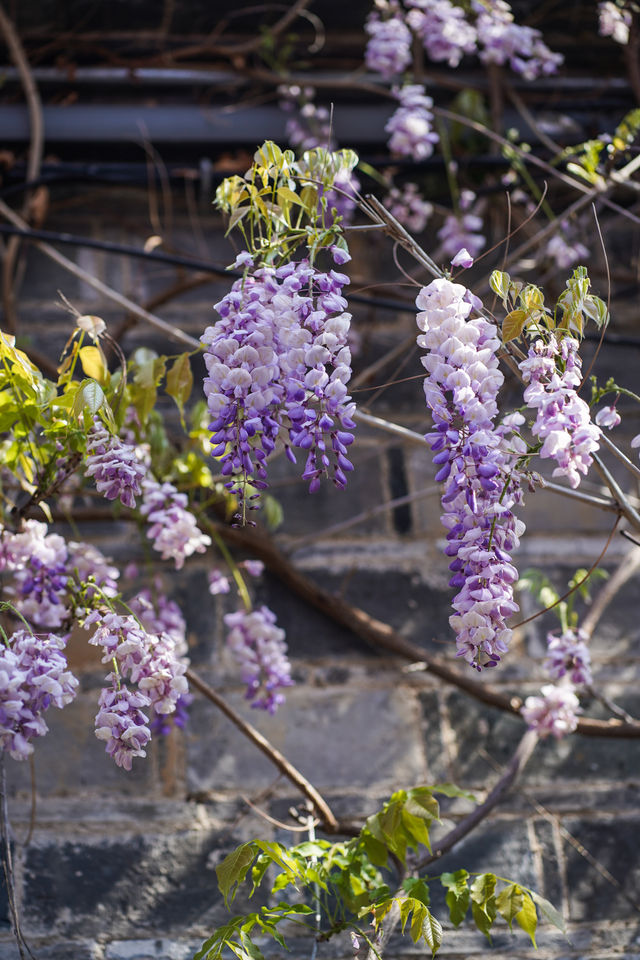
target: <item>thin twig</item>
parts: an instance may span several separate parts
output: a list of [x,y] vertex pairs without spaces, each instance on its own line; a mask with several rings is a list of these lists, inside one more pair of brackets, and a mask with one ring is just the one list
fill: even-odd
[[[199,341],[146,310],[104,283],[61,254],[47,243],[34,241],[36,247],[49,258],[68,272],[82,280],[109,299],[162,332],[168,337],[179,342],[192,349],[199,349],[201,345]],[[26,222],[0,199],[0,213],[21,229],[27,228]]]
[[640,567],[640,551],[630,550],[624,557],[608,580],[601,586],[585,617],[581,621],[580,626],[582,631],[591,637],[604,612],[620,590],[636,573]]
[[[8,49],[19,73],[28,108],[30,131],[30,138],[26,174],[27,182],[34,181],[38,178],[42,159],[44,139],[44,129],[41,100],[24,50],[14,25],[0,3],[0,31],[4,34]],[[15,294],[15,270],[22,242],[18,236],[8,240],[2,263],[2,277],[3,283],[2,296],[5,315],[4,321],[6,329],[13,334],[16,329]],[[32,194],[27,192],[24,199],[22,209],[23,216],[27,216],[30,207]]]
[[637,478],[640,478],[640,468],[630,460],[606,434],[603,431],[600,438],[601,443],[608,448],[611,452],[626,468],[630,472]]
[[478,806],[436,844],[432,852],[418,862],[417,870],[420,871],[430,864],[438,860],[488,816],[514,784],[534,751],[539,738],[536,730],[527,730],[521,739],[510,763],[483,803]]
[[189,682],[224,713],[239,730],[260,750],[266,755],[282,774],[290,780],[312,804],[320,818],[326,831],[332,833],[339,831],[339,823],[326,801],[314,786],[305,778],[303,774],[254,727],[237,714],[222,697],[199,677],[192,669],[188,668],[186,674]]

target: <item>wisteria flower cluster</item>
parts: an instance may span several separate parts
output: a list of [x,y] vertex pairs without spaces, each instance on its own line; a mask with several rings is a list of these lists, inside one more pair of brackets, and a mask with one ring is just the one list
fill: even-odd
[[571,684],[549,684],[541,688],[541,696],[531,696],[526,699],[524,705],[521,709],[521,715],[530,728],[536,730],[539,736],[544,738],[550,735],[559,739],[574,731],[577,727],[578,721],[579,701]]
[[455,257],[461,249],[466,249],[474,260],[485,245],[486,239],[484,235],[479,233],[483,225],[482,217],[478,215],[477,211],[476,197],[472,190],[463,190],[460,196],[459,211],[447,216],[443,225],[438,231],[437,235],[442,247],[443,254],[450,258]]
[[196,553],[203,553],[211,543],[211,538],[198,528],[195,516],[187,509],[188,501],[186,494],[180,493],[174,485],[168,482],[160,483],[151,476],[146,476],[142,483],[143,502],[140,511],[149,525],[147,536],[152,542],[153,547],[164,560],[173,560],[176,569],[181,570],[186,558]]
[[94,478],[97,490],[109,500],[119,499],[125,507],[134,508],[136,504],[135,497],[141,493],[141,482],[145,474],[145,467],[138,455],[135,447],[110,434],[100,420],[96,418],[87,438],[87,454],[85,462],[85,476]]
[[411,232],[420,233],[424,230],[433,212],[433,206],[422,198],[417,185],[412,182],[406,182],[402,188],[392,187],[384,200],[384,204],[388,211],[404,226]]
[[[465,55],[477,54],[483,63],[506,64],[516,73],[529,80],[554,73],[562,62],[562,56],[554,53],[545,45],[539,30],[517,24],[514,20],[511,5],[503,0],[472,0],[469,12],[463,5],[444,0],[405,0],[406,12],[396,3],[378,3],[377,8],[369,16],[366,27],[369,37],[365,57],[367,65],[387,79],[403,70],[409,65],[410,42],[405,29],[409,27],[421,41],[428,56],[433,62],[445,62],[451,67],[457,67]],[[600,17],[609,25],[615,16],[608,10]],[[615,4],[600,4],[611,8]]]
[[519,364],[524,381],[528,385],[523,395],[527,405],[536,409],[536,418],[532,432],[543,442],[539,454],[542,458],[553,458],[558,465],[553,472],[553,476],[566,476],[571,487],[576,488],[580,482],[580,474],[586,474],[593,460],[592,454],[598,450],[601,431],[591,420],[588,404],[578,396],[577,390],[582,380],[578,340],[566,335],[559,342],[555,335],[550,335],[547,342],[537,338],[530,346],[527,358]]
[[262,266],[235,283],[230,291],[215,308],[222,318],[202,335],[208,376],[203,384],[211,417],[213,456],[219,458],[223,476],[242,504],[266,487],[266,461],[282,433],[288,457],[295,463],[294,447],[307,455],[302,479],[308,480],[311,493],[319,488],[321,476],[330,474],[336,486],[343,489],[352,466],[345,454],[353,439],[353,405],[346,386],[351,376],[351,356],[347,342],[350,320],[342,290],[349,278],[337,271],[319,272],[307,259],[277,268]]
[[276,616],[265,606],[249,611],[242,610],[225,615],[224,620],[228,628],[227,643],[240,667],[242,681],[247,685],[246,698],[251,701],[252,707],[266,710],[272,714],[284,700],[284,696],[279,690],[292,684],[290,664],[287,657],[287,648],[284,631],[276,625]]
[[67,640],[55,635],[36,636],[24,630],[18,630],[4,644],[0,643],[0,751],[7,751],[15,760],[25,760],[33,751],[32,739],[47,734],[48,728],[43,715],[50,706],[62,708],[74,699],[79,682],[67,668],[67,662],[63,652]]
[[[97,628],[88,642],[103,648],[103,663],[115,663],[114,669],[107,677],[111,686],[102,690],[96,722],[96,737],[107,741],[106,751],[118,765],[130,771],[133,757],[146,755],[144,748],[151,737],[148,720],[141,708],[149,707],[157,714],[166,715],[174,712],[178,700],[187,693],[187,682],[184,676],[187,664],[177,653],[174,638],[167,633],[149,634],[133,616],[122,616],[114,613],[100,614],[93,612],[84,622],[85,629],[98,621]],[[131,689],[125,684],[126,679],[136,685],[138,689]]]
[[[365,63],[369,69],[388,79],[400,73],[408,67],[411,61],[411,53],[412,33],[403,18],[402,11],[398,3],[390,2],[378,5],[378,9],[374,9],[366,21],[365,29],[369,37],[365,53]],[[386,17],[381,17],[380,6],[383,6]]]
[[12,575],[6,590],[18,611],[31,622],[45,628],[57,629],[66,624],[78,602],[80,587],[84,587],[84,600],[90,599],[97,591],[86,582],[95,584],[106,597],[116,596],[119,572],[94,545],[72,541],[67,543],[61,535],[49,532],[46,523],[29,519],[23,522],[22,530],[17,533],[3,531],[0,549],[0,569]]
[[550,677],[556,681],[566,677],[575,685],[588,685],[592,682],[591,667],[591,658],[587,642],[588,638],[586,633],[579,629],[568,629],[561,634],[549,633],[547,637],[547,645],[548,651],[544,666]]
[[[331,125],[331,115],[328,108],[313,102],[317,91],[311,86],[300,87],[296,85],[278,87],[281,97],[280,106],[289,116],[286,126],[286,135],[291,146],[303,153],[319,147],[329,151],[335,150],[336,144]],[[360,183],[351,167],[341,166],[334,170],[333,184],[327,191],[323,186],[319,186],[319,197],[325,197],[327,213],[336,210],[336,215],[348,223],[352,218],[357,205],[357,196],[360,189]],[[313,183],[318,187],[318,179],[313,170],[308,170],[303,157],[299,162],[299,169],[302,176],[309,174]]]
[[282,98],[280,102],[281,108],[289,115],[286,124],[286,136],[292,147],[302,152],[321,146],[332,150],[333,139],[330,120],[330,111],[325,107],[314,102],[315,89],[309,86],[301,87],[296,85],[284,86],[278,87],[278,92]]
[[547,636],[547,656],[544,663],[545,670],[555,683],[544,686],[540,691],[541,696],[528,697],[521,709],[521,714],[526,723],[543,738],[552,734],[557,740],[574,731],[578,725],[579,701],[576,691],[577,687],[588,685],[592,682],[590,651],[587,644],[588,636],[584,630],[567,628],[560,634],[550,632]]
[[496,397],[503,380],[496,355],[499,344],[496,327],[481,317],[469,318],[473,306],[482,306],[462,285],[438,278],[425,287],[417,297],[417,324],[423,332],[416,341],[430,352],[421,360],[428,372],[424,387],[427,404],[436,429],[426,436],[439,469],[435,480],[444,482],[442,523],[448,531],[446,553],[451,558],[452,586],[460,589],[452,602],[456,613],[449,619],[457,637],[458,654],[479,670],[484,666],[495,666],[508,647],[511,633],[505,621],[519,609],[513,598],[513,586],[518,574],[510,559],[525,525],[513,515],[513,507],[522,499],[516,460],[522,452],[522,443],[514,432],[524,419],[517,413],[496,426],[497,408]]
[[394,88],[393,92],[400,105],[385,126],[385,130],[391,134],[389,141],[389,149],[397,155],[410,157],[416,161],[424,160],[433,154],[434,144],[438,142],[438,135],[433,129],[433,100],[426,95],[424,86],[420,84],[411,84],[398,88]]
[[607,0],[598,3],[599,33],[603,36],[609,36],[619,44],[626,45],[629,41],[629,34],[632,21],[632,14],[624,2],[618,3]]

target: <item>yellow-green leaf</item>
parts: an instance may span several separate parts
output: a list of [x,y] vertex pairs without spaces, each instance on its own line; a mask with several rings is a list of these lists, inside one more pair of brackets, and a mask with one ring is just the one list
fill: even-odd
[[517,309],[509,312],[505,317],[502,326],[502,339],[504,343],[508,342],[515,339],[520,336],[528,315],[526,310],[521,309]]
[[528,934],[534,947],[536,947],[535,933],[537,926],[537,916],[535,904],[529,895],[525,893],[523,905],[521,909],[515,916],[516,921],[523,931]]
[[503,889],[496,897],[496,906],[498,911],[508,924],[511,930],[513,920],[519,912],[523,909],[524,901],[523,891],[518,885],[514,883]]
[[166,393],[174,399],[182,415],[184,407],[190,396],[193,386],[193,374],[191,368],[189,354],[184,353],[177,357],[171,368],[166,375]]
[[106,382],[108,371],[105,358],[100,348],[94,345],[89,345],[82,347],[79,351],[79,357],[85,374],[102,385]]

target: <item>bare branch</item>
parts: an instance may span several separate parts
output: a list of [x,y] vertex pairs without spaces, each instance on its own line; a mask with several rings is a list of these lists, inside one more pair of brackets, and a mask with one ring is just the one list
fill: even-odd
[[339,832],[339,822],[322,796],[297,768],[292,765],[256,728],[239,716],[222,697],[199,677],[200,676],[189,667],[185,673],[190,683],[225,714],[238,729],[260,750],[265,754],[283,775],[289,779],[312,804],[323,824],[323,828],[330,833]]
[[[95,277],[61,254],[48,244],[43,242],[34,241],[35,246],[48,257],[68,272],[77,277],[95,289],[110,300],[162,332],[171,339],[179,342],[192,349],[200,349],[199,341],[146,310]],[[26,222],[14,212],[5,202],[0,199],[0,213],[20,229],[28,228]]]

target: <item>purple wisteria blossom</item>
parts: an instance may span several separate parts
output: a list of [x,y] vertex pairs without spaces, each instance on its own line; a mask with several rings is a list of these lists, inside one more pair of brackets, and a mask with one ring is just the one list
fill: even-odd
[[407,0],[407,6],[411,8],[407,14],[406,21],[420,38],[430,59],[436,62],[445,61],[452,67],[457,66],[464,55],[474,53],[476,49],[477,34],[475,28],[467,21],[463,8],[445,0]]
[[368,69],[380,74],[383,78],[388,79],[404,71],[410,65],[412,34],[403,18],[398,4],[393,2],[384,4],[384,12],[388,14],[386,19],[382,19],[378,10],[373,10],[367,19],[365,29],[369,37],[366,47],[365,60]]
[[411,232],[420,233],[424,230],[433,212],[433,206],[422,198],[417,185],[412,182],[407,182],[401,188],[392,187],[384,201],[384,205],[397,220]]
[[188,650],[186,638],[186,623],[180,607],[165,595],[160,578],[156,578],[154,594],[147,588],[140,591],[128,602],[128,606],[139,620],[147,633],[156,635],[165,634],[169,635],[174,645],[175,655],[179,657],[185,656]]
[[182,568],[186,558],[196,552],[203,553],[211,543],[211,538],[199,529],[194,515],[187,509],[188,499],[186,495],[179,492],[173,484],[166,482],[161,484],[152,477],[146,476],[142,483],[143,502],[140,511],[148,523],[147,537],[152,540],[153,548],[161,554],[162,560],[172,559],[177,570]]
[[228,628],[227,643],[240,667],[242,680],[247,686],[246,698],[251,701],[252,707],[266,710],[273,714],[285,698],[279,690],[292,684],[290,663],[287,658],[287,648],[284,631],[276,626],[276,617],[265,605],[250,612],[243,610],[225,615],[224,620]]
[[624,3],[618,3],[606,1],[598,3],[599,32],[601,36],[611,36],[613,40],[620,44],[625,45],[629,43],[629,33],[632,20],[631,12]]
[[432,156],[434,144],[438,142],[439,136],[433,129],[433,99],[425,95],[425,87],[419,84],[412,84],[397,88],[393,92],[400,105],[385,126],[385,130],[391,134],[388,145],[391,152],[401,156],[408,156],[417,162]]
[[67,668],[67,662],[63,652],[67,640],[55,635],[35,636],[24,630],[18,630],[4,644],[0,642],[0,750],[5,751],[16,760],[25,760],[33,751],[32,739],[47,734],[48,728],[43,715],[50,706],[61,708],[71,702],[76,694],[78,681]]
[[563,60],[562,55],[554,53],[544,43],[540,31],[514,22],[510,4],[501,0],[492,0],[488,3],[477,0],[473,0],[472,6],[477,15],[476,26],[480,60],[484,63],[508,64],[514,72],[529,80],[555,73]]
[[612,429],[618,426],[621,422],[621,417],[616,408],[615,402],[613,405],[603,407],[596,413],[595,422],[599,427],[604,427],[608,429]]
[[477,203],[474,207],[475,195],[471,190],[462,190],[460,197],[459,211],[446,217],[444,224],[437,233],[438,238],[442,246],[442,253],[449,258],[455,257],[462,248],[467,250],[471,258],[475,259],[483,248],[486,242],[485,236],[479,232],[483,226],[483,219],[473,209],[477,210]]
[[559,739],[576,729],[578,721],[579,701],[570,682],[556,685],[551,684],[544,686],[541,690],[541,696],[531,696],[527,698],[520,712],[525,722],[543,738],[551,735]]
[[449,619],[457,637],[458,654],[479,670],[484,666],[495,666],[508,647],[511,633],[505,621],[519,609],[513,598],[513,585],[519,576],[511,561],[511,551],[517,546],[525,525],[515,518],[511,508],[521,501],[520,478],[515,464],[524,447],[516,431],[523,418],[516,413],[496,426],[497,409],[496,395],[503,381],[496,355],[500,343],[495,326],[481,318],[469,318],[472,308],[467,289],[446,279],[433,280],[417,297],[418,325],[423,332],[416,342],[430,351],[421,361],[429,373],[424,384],[427,406],[431,411],[435,429],[426,436],[438,467],[437,482],[444,482],[442,523],[448,531],[446,553],[451,559],[451,586],[460,589],[452,602],[456,613]]
[[[186,624],[179,606],[165,596],[160,578],[156,578],[154,596],[147,587],[139,592],[129,603],[130,608],[140,621],[146,632],[161,638],[172,659],[186,657],[188,650],[186,635]],[[168,735],[174,726],[184,729],[189,719],[188,709],[194,698],[189,692],[181,692],[175,702],[170,718],[164,713],[157,712],[152,704],[150,727],[151,735]],[[167,647],[167,640],[171,641],[172,649]],[[188,666],[188,660],[183,660],[184,665]],[[158,653],[157,647],[154,652]]]
[[230,583],[228,577],[219,568],[214,568],[209,572],[208,576],[209,592],[214,596],[222,594],[226,594],[230,592]]
[[133,757],[146,757],[145,747],[151,738],[151,732],[148,726],[148,718],[141,709],[149,706],[150,699],[138,691],[132,691],[124,684],[119,684],[115,675],[111,673],[108,678],[112,680],[112,686],[101,691],[99,702],[99,710],[95,720],[95,734],[97,738],[106,742],[105,750],[114,760],[117,765],[131,771]]
[[591,421],[589,407],[578,395],[576,390],[582,379],[578,340],[569,336],[563,337],[560,342],[552,334],[546,343],[541,339],[534,341],[528,352],[528,358],[519,364],[525,384],[524,399],[527,405],[536,409],[536,420],[532,431],[543,443],[539,453],[542,458],[553,458],[558,464],[552,476],[566,476],[571,487],[576,488],[580,482],[580,473],[586,475],[592,462],[592,454],[599,449],[600,428]]
[[550,632],[547,636],[548,653],[544,665],[547,672],[552,679],[557,680],[567,676],[574,685],[590,684],[592,680],[590,665],[591,661],[590,653],[587,644],[588,637],[585,631],[569,629],[559,635]]
[[321,477],[330,475],[338,488],[346,486],[346,473],[353,468],[345,453],[353,438],[352,404],[346,387],[351,375],[351,356],[347,342],[350,320],[342,290],[349,278],[333,270],[323,274],[305,260],[275,268],[263,266],[239,281],[216,307],[221,319],[204,333],[205,361],[209,375],[203,383],[211,417],[213,456],[218,458],[229,489],[237,495],[243,510],[247,499],[266,487],[266,461],[282,432],[288,457],[295,462],[294,448],[300,448],[307,457],[302,477],[310,482],[311,493],[318,489]]
[[331,188],[325,191],[321,187],[320,194],[326,197],[327,212],[335,211],[335,216],[340,217],[347,222],[351,220],[356,209],[358,201],[358,194],[361,185],[353,171],[344,168],[336,171]]
[[589,257],[589,249],[583,244],[576,240],[569,242],[563,234],[556,233],[548,242],[545,248],[545,253],[548,258],[554,261],[560,269],[565,270]]
[[135,497],[141,493],[141,482],[146,472],[145,467],[137,455],[135,447],[110,434],[97,417],[88,435],[85,475],[94,478],[97,490],[109,500],[120,499],[123,505],[131,508],[135,508]]
[[[62,536],[48,532],[47,524],[34,520],[25,520],[19,533],[3,532],[0,550],[0,567],[13,577],[5,588],[17,610],[30,622],[51,629],[58,629],[68,621],[80,590],[89,580],[101,590],[102,594],[111,597],[116,595],[119,572],[95,546],[72,541],[67,543]],[[90,599],[99,592],[90,585],[85,591],[85,599]]]
[[[134,617],[108,613],[101,617],[96,612],[85,620],[85,629],[97,621],[98,625],[89,640],[90,644],[103,647],[102,663],[115,663],[117,669],[107,676],[112,688],[103,690],[100,700],[100,710],[96,718],[96,737],[109,741],[106,749],[118,765],[130,769],[133,756],[144,756],[144,747],[152,735],[147,727],[148,718],[140,712],[140,707],[150,707],[154,713],[164,715],[173,713],[178,702],[188,691],[185,674],[187,662],[178,655],[174,638],[169,633],[149,634]],[[128,680],[137,685],[137,691],[130,690],[121,680]],[[108,715],[113,715],[110,728]]]
[[288,116],[286,127],[286,136],[292,147],[301,152],[321,146],[332,150],[333,143],[330,110],[314,102],[316,92],[314,86],[301,87],[297,85],[282,85],[277,89],[282,99],[279,106]]

